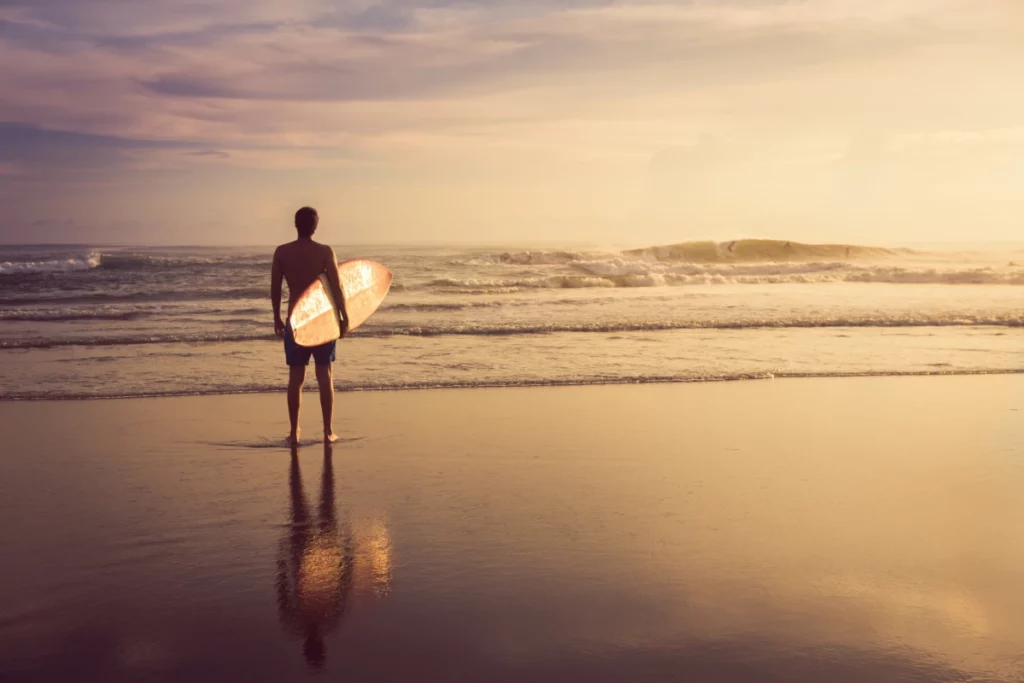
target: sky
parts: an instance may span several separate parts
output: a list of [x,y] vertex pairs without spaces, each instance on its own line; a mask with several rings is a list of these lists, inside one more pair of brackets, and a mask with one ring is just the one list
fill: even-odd
[[1020,239],[1024,213],[1024,4],[1019,0],[700,0],[681,2],[360,0],[0,0],[0,243],[266,244],[290,239],[294,209],[309,204],[321,211],[321,231],[334,243],[516,243],[649,244],[708,238],[769,237],[819,242],[898,243]]

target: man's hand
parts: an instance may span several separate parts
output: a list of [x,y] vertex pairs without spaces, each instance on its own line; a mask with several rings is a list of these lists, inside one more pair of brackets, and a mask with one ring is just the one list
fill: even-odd
[[339,320],[341,333],[340,334],[340,338],[345,338],[349,331],[349,323],[347,319],[343,318]]
[[276,336],[283,337],[285,333],[285,324],[283,320],[279,317],[275,317],[274,324],[274,329]]

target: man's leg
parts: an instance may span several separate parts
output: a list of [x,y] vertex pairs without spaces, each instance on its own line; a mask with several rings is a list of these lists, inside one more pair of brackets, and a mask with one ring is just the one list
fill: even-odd
[[332,364],[316,364],[316,376],[319,388],[323,419],[324,431],[324,438],[326,442],[333,442],[339,438],[333,433],[333,416],[334,394]]
[[289,442],[294,445],[298,443],[300,434],[298,422],[302,388],[304,383],[306,370],[305,366],[289,366],[289,380],[287,394],[288,407],[291,429],[289,437]]

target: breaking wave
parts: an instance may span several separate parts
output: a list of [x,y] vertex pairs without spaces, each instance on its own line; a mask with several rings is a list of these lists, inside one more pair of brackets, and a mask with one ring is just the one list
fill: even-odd
[[478,254],[468,259],[453,261],[460,265],[514,265],[518,266],[565,265],[583,261],[618,257],[659,262],[710,264],[763,263],[794,263],[835,260],[852,261],[882,260],[912,256],[924,256],[924,253],[906,249],[895,249],[849,244],[809,244],[791,241],[760,239],[743,239],[725,242],[695,241],[620,251],[592,251],[546,250]]
[[270,257],[263,256],[228,254],[203,256],[191,255],[174,255],[146,254],[114,252],[102,254],[102,270],[161,270],[204,267],[231,268],[260,268],[269,269],[271,265]]
[[114,251],[110,252],[92,251],[86,254],[70,256],[63,258],[23,261],[5,261],[0,264],[0,275],[25,275],[54,274],[96,270],[103,272],[116,271],[162,271],[180,269],[190,270],[202,268],[233,269],[261,268],[267,270],[272,263],[267,255],[248,255],[230,254],[204,255],[149,254]]
[[1017,267],[939,268],[915,268],[899,266],[855,266],[840,262],[827,262],[800,264],[712,265],[650,263],[613,258],[600,261],[579,261],[569,264],[577,273],[557,274],[505,279],[481,278],[438,278],[429,283],[428,288],[454,293],[483,294],[500,294],[535,289],[643,287],[738,284],[746,285],[771,284],[887,283],[892,284],[982,285],[1024,285],[1024,268]]
[[6,261],[0,264],[0,276],[8,275],[62,273],[92,270],[101,266],[102,259],[100,254],[93,253],[82,257],[35,261]]

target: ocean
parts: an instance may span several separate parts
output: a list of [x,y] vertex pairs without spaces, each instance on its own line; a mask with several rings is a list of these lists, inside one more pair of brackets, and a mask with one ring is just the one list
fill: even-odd
[[[383,262],[395,272],[394,286],[380,311],[338,347],[335,381],[340,390],[754,380],[780,377],[1024,373],[1024,251],[935,251],[844,245],[816,246],[784,241],[742,240],[734,242],[691,242],[637,249],[597,248],[512,248],[336,246],[339,258],[365,257]],[[273,334],[269,292],[271,247],[207,248],[203,247],[4,246],[0,254],[0,400],[79,399],[281,391],[286,377],[282,344]]]

